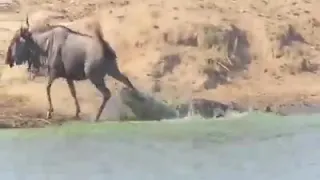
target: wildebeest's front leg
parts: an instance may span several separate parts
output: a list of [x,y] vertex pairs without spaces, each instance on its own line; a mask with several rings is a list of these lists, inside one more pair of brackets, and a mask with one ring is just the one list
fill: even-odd
[[49,78],[46,89],[47,94],[47,98],[49,106],[47,113],[47,119],[51,119],[52,118],[52,114],[54,111],[52,102],[51,97],[51,87],[53,83],[56,78],[55,76],[49,76]]
[[76,111],[75,118],[79,119],[77,118],[79,118],[79,114],[81,110],[80,111],[80,106],[77,98],[76,91],[73,80],[67,79],[68,86],[71,94],[74,100],[75,105],[76,107]]
[[105,106],[107,102],[110,98],[111,97],[111,93],[109,89],[106,86],[104,80],[99,78],[100,79],[94,78],[90,78],[90,80],[96,87],[101,93],[103,96],[103,100],[100,106],[96,116],[95,121],[98,121]]
[[29,72],[31,72],[31,68],[32,64],[30,59],[28,59],[27,64],[28,65],[27,70]]
[[29,80],[33,80],[35,77],[35,76],[32,71],[32,64],[31,59],[28,59],[27,62],[27,71],[29,76]]

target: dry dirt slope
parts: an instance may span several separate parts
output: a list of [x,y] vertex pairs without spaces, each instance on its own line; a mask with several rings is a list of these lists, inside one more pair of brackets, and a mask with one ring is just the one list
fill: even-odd
[[[263,105],[271,103],[284,103],[290,101],[303,101],[317,100],[320,96],[320,87],[317,83],[319,79],[318,73],[320,38],[320,15],[316,10],[320,3],[315,0],[289,0],[279,1],[257,0],[237,0],[232,1],[218,0],[174,0],[170,1],[150,0],[139,0],[131,1],[119,0],[95,1],[79,0],[65,0],[53,1],[27,0],[15,6],[20,8],[18,13],[10,13],[9,17],[13,19],[21,19],[26,11],[32,12],[32,23],[36,24],[47,18],[51,11],[59,12],[59,19],[51,23],[60,23],[67,20],[72,22],[69,26],[82,31],[87,23],[83,18],[88,18],[98,6],[100,10],[100,20],[104,30],[105,37],[118,53],[121,69],[129,75],[139,87],[173,101],[188,98],[192,95],[214,99],[226,102],[233,101]],[[45,105],[43,83],[27,83],[16,82],[4,85],[3,91],[8,91],[12,94],[20,94],[30,97],[26,104],[44,109]],[[82,87],[79,93],[82,99],[83,111],[89,114],[98,106],[94,89],[86,91]],[[68,92],[63,82],[54,86],[66,95],[54,97],[55,103],[62,106],[68,97]],[[8,35],[16,26],[10,29],[9,33],[3,30],[1,40],[8,44]],[[16,90],[16,87],[23,87],[24,91]],[[68,99],[69,105],[72,106],[72,100]],[[8,69],[6,77],[11,77]],[[85,82],[81,86],[90,87]],[[59,110],[65,112],[65,107]]]

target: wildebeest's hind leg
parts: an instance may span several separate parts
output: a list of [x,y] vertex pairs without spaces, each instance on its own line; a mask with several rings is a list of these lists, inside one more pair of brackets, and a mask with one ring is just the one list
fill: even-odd
[[119,75],[115,76],[115,80],[116,79],[125,84],[125,85],[133,90],[137,90],[136,89],[131,82],[127,76],[121,73]]
[[122,73],[121,73],[117,67],[116,67],[110,72],[108,72],[108,75],[121,82],[131,89],[132,91],[133,89],[133,94],[131,94],[141,101],[144,101],[145,99],[133,85],[127,76]]
[[51,87],[53,83],[56,78],[55,76],[49,76],[49,78],[46,89],[47,94],[47,98],[49,105],[49,107],[47,113],[47,119],[51,119],[52,118],[52,114],[54,110],[53,107],[51,97]]
[[109,89],[107,88],[103,79],[104,78],[98,78],[100,79],[94,78],[89,78],[90,80],[101,93],[103,97],[103,100],[99,108],[96,116],[95,121],[98,121],[105,106],[107,102],[110,98],[111,97],[111,93]]
[[67,79],[66,78],[70,92],[74,100],[75,105],[76,107],[76,111],[75,118],[79,119],[79,114],[81,110],[80,111],[80,106],[77,98],[76,91],[73,80]]
[[108,75],[121,82],[127,86],[128,87],[132,89],[132,90],[136,90],[136,89],[131,82],[128,77],[119,71],[118,67],[115,67],[111,70],[113,71],[108,72]]

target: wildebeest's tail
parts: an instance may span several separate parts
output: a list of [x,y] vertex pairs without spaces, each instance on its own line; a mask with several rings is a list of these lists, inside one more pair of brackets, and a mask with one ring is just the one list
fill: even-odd
[[104,56],[108,58],[109,59],[114,59],[114,61],[117,57],[115,52],[111,47],[108,42],[104,40],[102,32],[102,29],[100,24],[96,19],[93,24],[94,32],[96,36],[101,44],[103,48],[104,54]]

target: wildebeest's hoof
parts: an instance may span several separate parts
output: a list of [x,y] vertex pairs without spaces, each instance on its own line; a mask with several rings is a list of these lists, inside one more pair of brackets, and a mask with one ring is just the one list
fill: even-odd
[[80,116],[78,115],[76,115],[72,118],[75,120],[81,120]]
[[47,119],[51,119],[52,117],[52,111],[47,111],[46,119],[47,117]]
[[29,75],[29,78],[28,79],[32,81],[36,78],[35,77],[34,75]]

